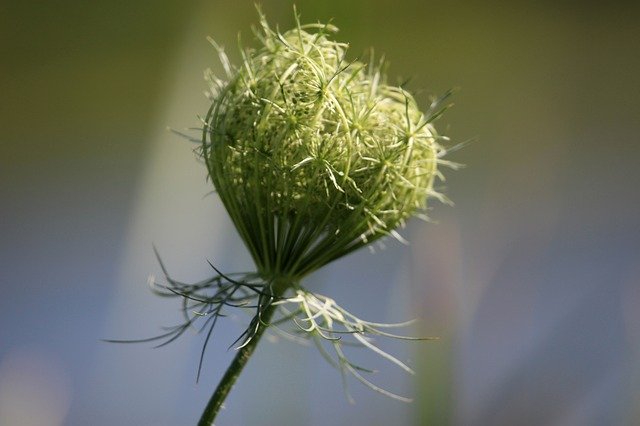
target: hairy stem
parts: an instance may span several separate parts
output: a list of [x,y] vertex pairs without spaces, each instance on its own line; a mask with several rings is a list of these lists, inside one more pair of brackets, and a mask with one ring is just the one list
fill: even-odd
[[261,317],[262,322],[257,330],[248,343],[240,349],[225,373],[208,403],[198,423],[198,426],[212,426],[216,416],[220,410],[224,401],[231,390],[255,349],[261,337],[266,329],[276,309],[277,306],[271,305],[262,312]]

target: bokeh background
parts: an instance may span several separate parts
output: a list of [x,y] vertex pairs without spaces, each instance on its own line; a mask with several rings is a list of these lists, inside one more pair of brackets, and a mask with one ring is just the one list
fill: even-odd
[[[412,333],[440,337],[439,342],[382,345],[417,368],[414,378],[366,353],[355,354],[381,371],[373,379],[391,389],[416,398],[411,405],[389,400],[353,382],[349,385],[357,403],[351,406],[342,394],[340,377],[314,349],[275,339],[264,340],[229,398],[218,423],[224,425],[630,425],[640,423],[640,15],[638,2],[330,1],[298,1],[303,22],[333,18],[354,59],[371,46],[387,55],[392,79],[412,78],[409,87],[425,107],[431,95],[460,86],[454,106],[438,124],[455,142],[474,141],[449,157],[468,166],[447,174],[446,191],[457,206],[434,205],[431,215],[437,224],[412,222],[404,232],[411,246],[390,242],[384,251],[356,253],[313,275],[306,285],[332,297],[362,317],[380,321],[420,318]],[[251,269],[250,260],[199,166],[189,144],[165,129],[195,127],[206,106],[202,69],[221,70],[206,35],[227,46],[232,59],[238,30],[250,45],[250,26],[258,21],[252,1],[184,1],[86,2],[68,0],[56,2],[0,2],[0,425],[194,425],[234,352],[226,349],[241,329],[243,318],[230,318],[220,327],[206,356],[202,380],[194,383],[201,338],[191,335],[165,348],[103,343],[99,339],[149,337],[179,319],[177,302],[157,299],[146,288],[147,275],[160,273],[150,248],[155,242],[173,275],[188,281],[209,276],[208,258],[227,271]],[[262,6],[270,21],[284,29],[293,25],[292,2],[264,0]]]

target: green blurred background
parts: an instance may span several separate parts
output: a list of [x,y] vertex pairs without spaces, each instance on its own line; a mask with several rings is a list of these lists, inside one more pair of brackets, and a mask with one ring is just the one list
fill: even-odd
[[[349,405],[342,394],[339,373],[327,366],[315,350],[285,342],[263,343],[229,399],[219,424],[307,425],[615,425],[640,423],[640,187],[640,6],[630,2],[298,1],[303,22],[332,19],[355,59],[372,46],[389,59],[391,81],[411,78],[409,87],[425,107],[430,95],[461,87],[439,128],[455,142],[475,141],[449,158],[468,167],[447,174],[446,190],[456,208],[435,205],[431,215],[438,224],[410,223],[404,234],[412,243],[408,248],[390,241],[384,252],[355,254],[313,275],[308,284],[364,317],[383,322],[419,317],[415,334],[440,336],[438,343],[385,346],[416,367],[417,377],[408,377],[365,353],[361,358],[381,369],[375,381],[416,398],[412,405],[397,403],[351,383],[357,405]],[[189,336],[167,348],[108,345],[98,339],[147,337],[178,320],[177,305],[154,298],[144,284],[149,273],[159,274],[150,246],[154,241],[177,277],[195,280],[208,274],[206,258],[228,270],[250,269],[250,261],[215,195],[209,197],[204,168],[195,161],[189,144],[164,129],[198,126],[196,115],[206,112],[202,69],[220,70],[214,51],[205,39],[208,34],[227,47],[232,60],[238,31],[251,44],[251,25],[258,23],[253,1],[147,1],[130,2],[1,2],[0,16],[0,425],[193,425],[232,354],[227,348],[243,322],[232,320],[222,326],[207,355],[203,380],[194,384],[200,340]],[[262,6],[270,22],[285,30],[293,25],[292,1],[263,1]]]

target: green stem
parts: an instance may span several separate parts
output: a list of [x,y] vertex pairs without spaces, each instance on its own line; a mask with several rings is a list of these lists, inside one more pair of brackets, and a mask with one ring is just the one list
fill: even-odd
[[267,328],[270,321],[277,307],[271,304],[261,315],[261,319],[264,324],[260,324],[258,329],[253,337],[245,346],[240,349],[225,373],[208,403],[198,423],[198,426],[212,426],[216,416],[220,410],[224,401],[234,385],[239,376],[255,349],[262,335]]

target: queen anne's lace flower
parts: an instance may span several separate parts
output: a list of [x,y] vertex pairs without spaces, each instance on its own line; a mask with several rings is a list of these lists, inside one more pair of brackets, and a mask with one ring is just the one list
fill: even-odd
[[385,235],[397,235],[394,230],[418,210],[425,211],[428,196],[434,195],[433,182],[438,173],[437,166],[444,151],[438,142],[439,138],[431,123],[437,114],[437,105],[426,115],[420,112],[413,97],[402,88],[388,85],[381,64],[364,63],[346,60],[346,45],[329,39],[336,28],[330,25],[301,25],[282,34],[272,31],[263,18],[258,38],[261,46],[256,50],[242,50],[242,64],[232,68],[223,50],[215,44],[227,74],[222,80],[207,72],[212,104],[206,117],[202,153],[217,191],[262,274],[267,277],[284,275],[299,278],[329,262]]
[[389,235],[402,239],[396,231],[411,216],[425,213],[429,197],[445,198],[432,189],[445,152],[432,123],[445,109],[442,104],[449,94],[433,102],[425,114],[419,110],[413,97],[402,88],[389,85],[382,70],[384,62],[366,64],[345,59],[347,46],[329,38],[338,30],[331,25],[299,25],[283,34],[271,29],[261,16],[261,29],[256,33],[260,46],[254,50],[241,49],[242,63],[232,67],[223,49],[214,42],[226,74],[222,79],[207,71],[211,106],[203,120],[199,154],[207,165],[209,176],[256,265],[255,273],[224,274],[211,264],[217,275],[192,285],[172,279],[160,262],[168,285],[161,285],[150,279],[153,289],[163,296],[182,297],[184,322],[153,338],[138,341],[160,341],[159,347],[171,342],[199,323],[198,330],[207,332],[198,370],[199,375],[205,350],[217,322],[229,309],[248,308],[254,316],[246,330],[236,341],[239,351],[215,392],[198,424],[211,425],[223,402],[266,328],[283,333],[281,326],[287,323],[293,327],[293,340],[312,339],[329,362],[341,371],[343,378],[349,374],[372,389],[396,399],[408,400],[373,384],[364,374],[372,372],[351,362],[345,352],[345,342],[370,349],[409,373],[413,372],[406,364],[374,345],[372,337],[379,336],[415,340],[386,331],[405,324],[382,324],[363,321],[336,304],[335,300],[306,290],[299,282],[305,275],[367,244]]

